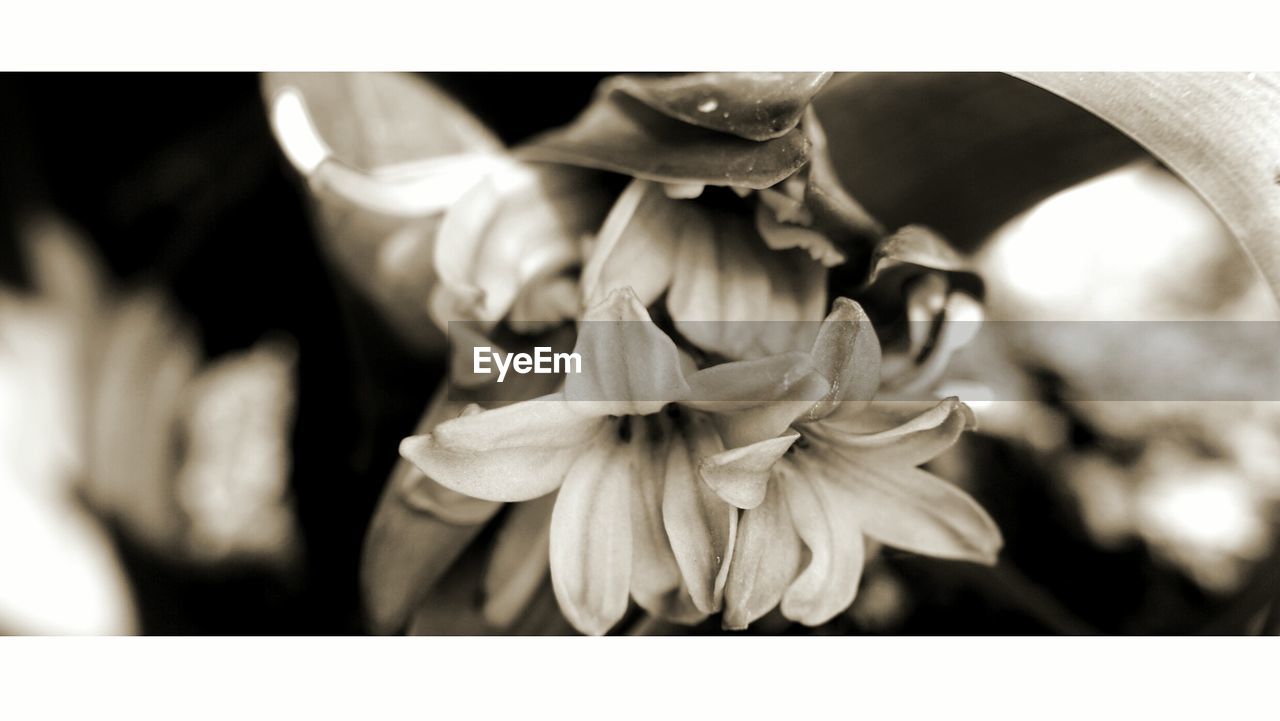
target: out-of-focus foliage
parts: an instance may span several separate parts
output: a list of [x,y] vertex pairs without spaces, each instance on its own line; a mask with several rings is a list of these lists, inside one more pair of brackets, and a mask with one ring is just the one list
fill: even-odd
[[0,527],[8,534],[0,552],[0,628],[31,633],[128,633],[138,628],[128,577],[118,560],[108,529],[119,528],[136,543],[173,562],[207,565],[253,560],[282,568],[296,559],[299,548],[287,484],[294,392],[292,349],[281,341],[264,343],[246,353],[221,359],[206,369],[192,331],[157,290],[122,292],[115,288],[85,243],[61,220],[49,219],[31,225],[26,239],[35,294],[0,288],[6,340],[0,347],[6,391],[0,398],[6,461],[0,492],[17,496],[0,506]]

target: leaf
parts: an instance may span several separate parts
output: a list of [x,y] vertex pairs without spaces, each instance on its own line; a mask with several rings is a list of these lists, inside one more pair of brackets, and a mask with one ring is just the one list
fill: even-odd
[[1207,202],[1242,244],[1276,293],[1280,297],[1280,73],[1027,73],[1020,76],[1081,106],[1123,131],[1175,172]]
[[891,229],[917,223],[933,228],[959,249],[973,250],[1000,225],[1053,193],[1142,156],[1142,149],[1106,123],[1078,107],[1023,81],[998,73],[858,73],[836,75],[814,99],[813,105],[827,136],[832,166],[847,191],[874,217]]
[[706,72],[669,75],[620,75],[609,81],[609,86],[632,96],[666,115],[690,124],[756,141],[762,141],[780,137],[794,129],[800,121],[810,101],[830,77],[831,73]]

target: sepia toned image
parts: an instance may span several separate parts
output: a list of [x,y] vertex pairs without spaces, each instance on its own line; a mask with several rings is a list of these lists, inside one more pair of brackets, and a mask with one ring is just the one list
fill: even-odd
[[0,73],[0,635],[836,636],[1277,635],[1280,623],[1280,75],[1261,72],[647,72],[199,73]]

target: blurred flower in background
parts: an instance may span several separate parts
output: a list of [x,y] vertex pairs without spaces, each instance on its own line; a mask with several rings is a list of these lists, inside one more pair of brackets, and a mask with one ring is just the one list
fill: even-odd
[[127,578],[113,549],[116,530],[163,558],[207,566],[252,559],[282,568],[292,563],[299,551],[287,483],[294,391],[294,354],[288,342],[268,339],[249,351],[204,363],[194,333],[156,290],[117,291],[83,241],[64,222],[48,216],[27,227],[28,262],[36,291],[30,295],[7,289],[0,295],[4,340],[0,347],[0,409],[3,413],[4,470],[0,491],[15,500],[0,504],[0,628],[27,633],[127,634],[140,628]]
[[[979,414],[985,432],[1011,438],[1038,449],[1078,508],[1085,526],[1098,545],[1117,550],[1136,540],[1208,591],[1221,595],[1234,591],[1276,542],[1274,518],[1280,498],[1280,405],[1273,401],[1098,400],[1126,374],[1128,364],[1073,340],[1071,334],[1017,334],[1018,322],[992,326],[1008,329],[1006,358],[983,367],[975,363],[964,370],[1009,393],[1004,397],[1035,398],[1039,375],[1051,373],[1059,400],[1053,403],[1028,401],[988,403]],[[1003,321],[1274,321],[1280,318],[1273,298],[1223,225],[1193,192],[1164,169],[1143,161],[1105,175],[1049,199],[999,231],[977,261],[987,281],[989,317]],[[1186,388],[1216,371],[1216,360],[1248,352],[1248,347],[1185,348],[1162,359]],[[1072,428],[1097,436],[1085,447],[1073,447]],[[1271,332],[1268,322],[1258,332]]]

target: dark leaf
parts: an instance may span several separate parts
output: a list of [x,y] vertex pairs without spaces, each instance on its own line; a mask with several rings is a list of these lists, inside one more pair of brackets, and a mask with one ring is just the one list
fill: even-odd
[[831,73],[771,73],[711,72],[670,75],[621,75],[609,81],[607,87],[630,95],[670,117],[704,128],[756,141],[763,141],[784,136],[798,125],[811,99],[830,77]]
[[625,93],[609,91],[606,87],[572,124],[537,137],[517,150],[518,156],[528,160],[560,163],[610,171],[661,182],[692,183],[760,189],[776,184],[802,167],[808,160],[808,143],[800,127],[796,127],[775,139],[758,142],[690,125],[656,111]]
[[814,99],[814,106],[828,137],[832,162],[845,188],[876,218],[890,228],[919,224],[934,228],[960,249],[973,249],[1000,225],[1053,193],[1142,156],[1141,148],[1103,121],[1076,106],[1016,78],[996,73],[860,73],[835,76]]

